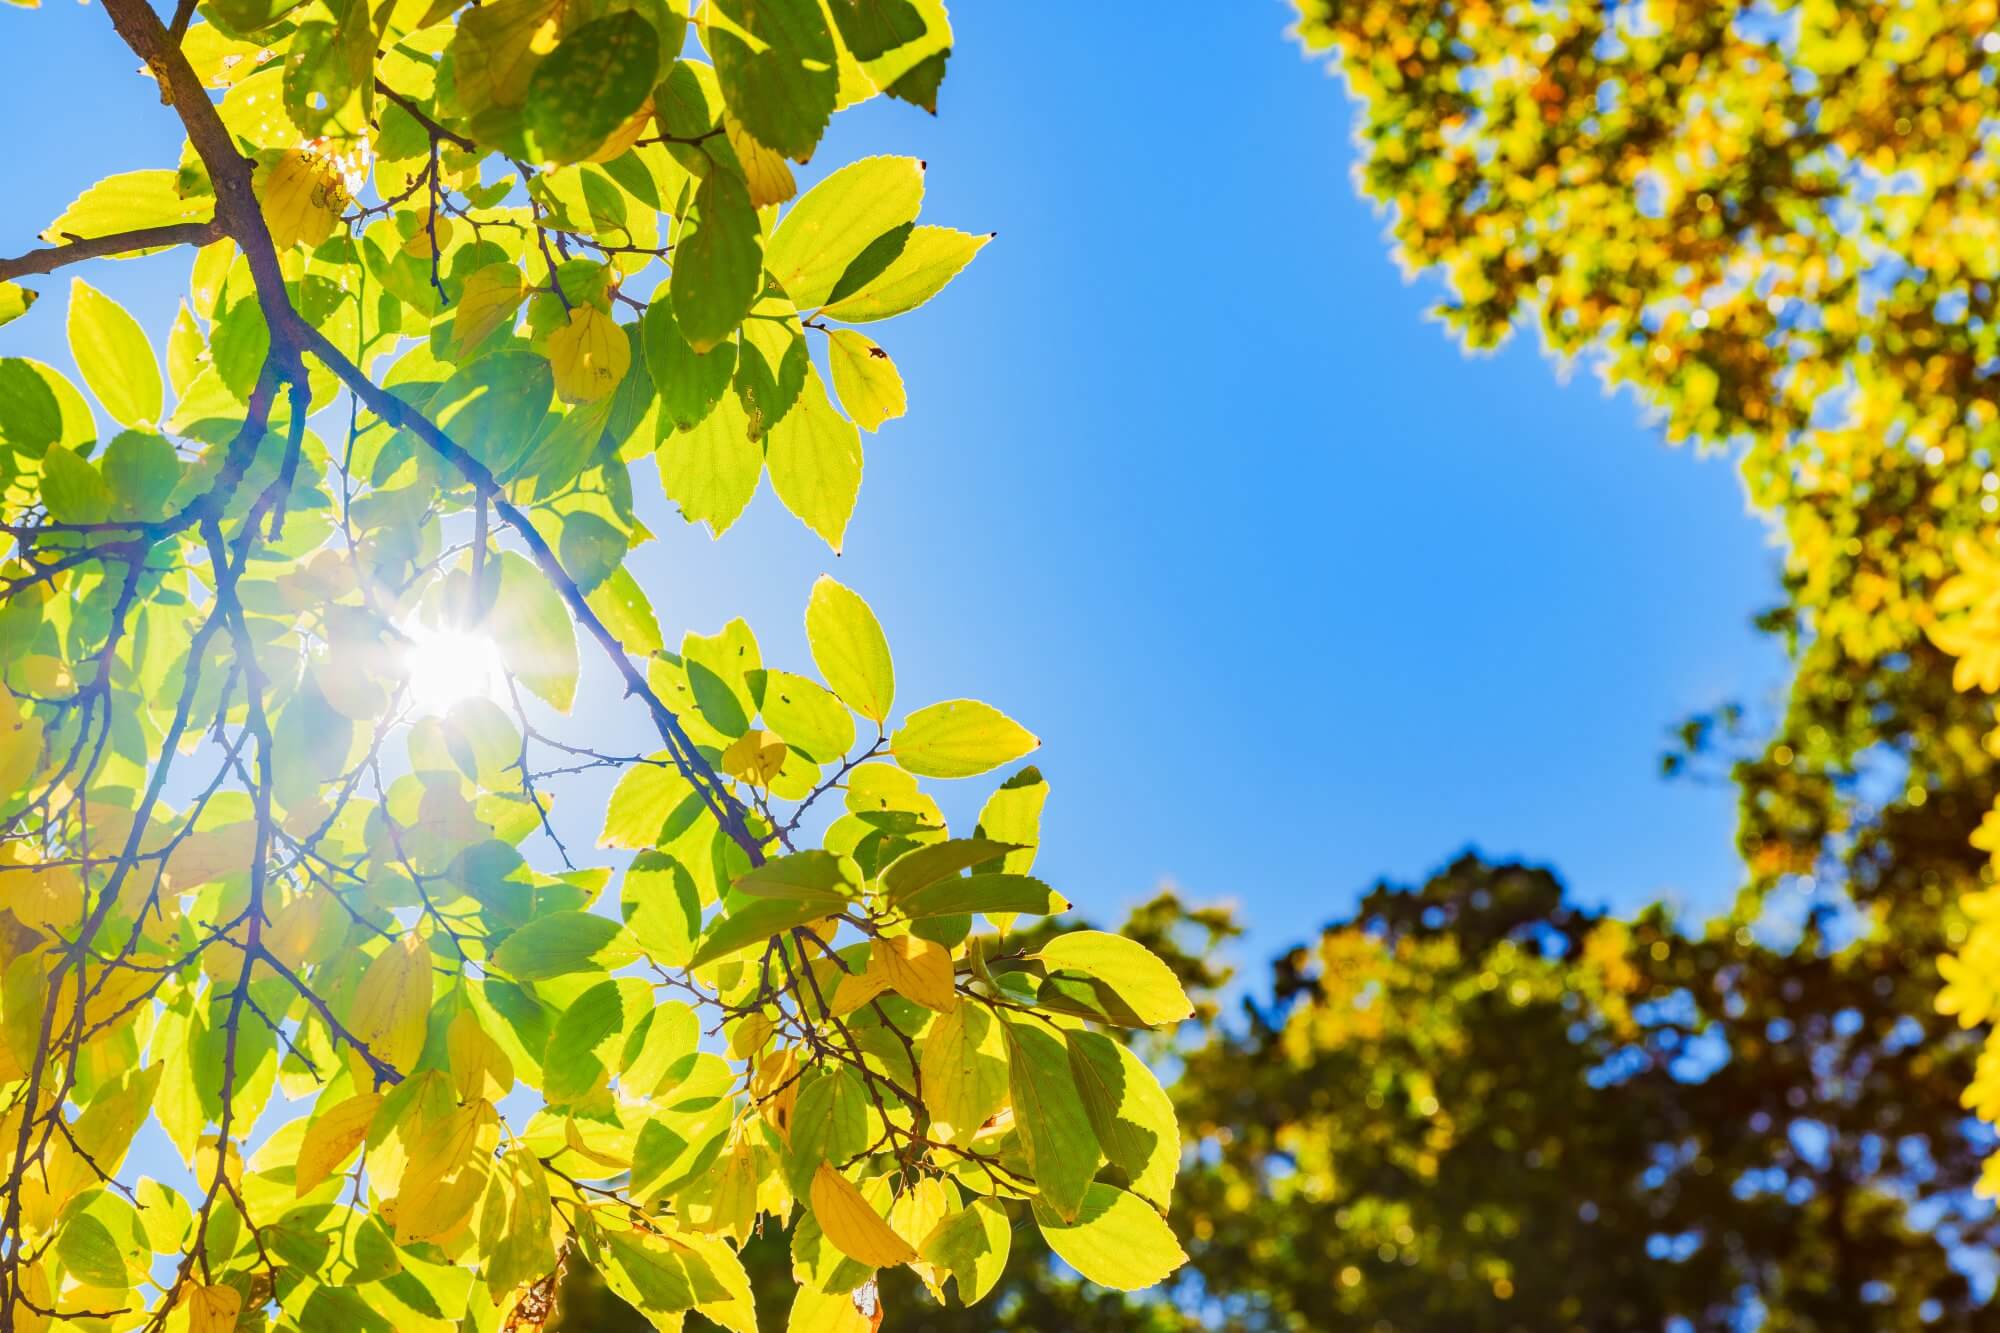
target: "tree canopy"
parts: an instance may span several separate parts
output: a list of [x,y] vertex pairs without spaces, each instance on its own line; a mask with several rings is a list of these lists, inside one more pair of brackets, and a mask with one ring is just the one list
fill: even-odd
[[[939,0],[510,0],[467,7],[430,0],[185,0],[165,17],[141,0],[108,0],[103,10],[187,137],[180,160],[88,182],[34,248],[0,262],[0,319],[68,345],[83,385],[37,359],[0,359],[0,1227],[0,1325],[8,1328],[532,1330],[552,1317],[564,1267],[586,1265],[653,1328],[867,1330],[883,1318],[877,1274],[906,1267],[935,1297],[977,1302],[1027,1225],[1074,1270],[1109,1288],[1146,1288],[1183,1261],[1167,1222],[1179,1136],[1159,1080],[1113,1033],[1175,1024],[1192,1011],[1174,971],[1127,936],[1016,929],[1067,906],[1032,870],[1048,781],[1021,761],[1038,738],[988,703],[899,699],[889,636],[859,593],[828,577],[800,594],[812,663],[767,664],[743,620],[706,633],[662,625],[626,557],[650,537],[632,497],[646,462],[686,520],[727,530],[762,482],[837,554],[856,505],[863,437],[906,409],[891,357],[864,329],[933,299],[990,238],[920,219],[926,164],[875,155],[796,183],[836,111],[880,95],[934,110],[953,39]],[[45,307],[36,276],[107,258],[187,266],[188,293],[163,341],[82,277]],[[574,866],[548,815],[565,773],[618,768],[600,839],[624,864]],[[586,653],[613,673],[634,744],[611,754],[564,739]],[[929,785],[1002,771],[972,827],[950,829]],[[790,1225],[784,1290],[753,1292],[738,1247]],[[179,1165],[145,1172],[142,1129]]]

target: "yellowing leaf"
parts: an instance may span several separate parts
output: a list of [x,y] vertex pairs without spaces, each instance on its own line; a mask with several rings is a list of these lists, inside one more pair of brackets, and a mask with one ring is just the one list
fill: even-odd
[[45,240],[58,243],[68,240],[94,238],[132,230],[206,219],[214,211],[212,198],[183,197],[176,188],[176,173],[163,169],[117,173],[94,182],[40,234]]
[[1036,737],[997,709],[977,701],[959,699],[932,705],[913,712],[893,736],[890,744],[898,764],[910,773],[937,778],[960,778],[981,774],[1030,752],[1041,743]]
[[906,998],[939,1012],[947,1012],[957,1006],[951,954],[943,945],[912,935],[877,937],[871,944],[870,969],[879,969],[889,987]]
[[999,1021],[981,1004],[963,1002],[936,1018],[926,1033],[920,1056],[921,1094],[932,1119],[932,1132],[947,1142],[966,1140],[1006,1103],[1008,1092],[1007,1052]]
[[38,293],[11,281],[0,281],[0,327],[26,313],[38,298]]
[[548,336],[547,353],[554,373],[556,389],[567,402],[594,401],[612,392],[630,368],[631,346],[627,336],[608,313],[585,301],[573,309],[566,324]]
[[373,1055],[406,1074],[412,1069],[423,1048],[432,996],[431,956],[427,940],[413,932],[393,941],[371,964],[363,976],[352,1003],[348,1027]]
[[513,263],[502,262],[487,265],[473,272],[465,281],[453,316],[452,339],[461,355],[477,347],[494,330],[511,323],[524,298],[522,273]]
[[218,1284],[208,1285],[198,1284],[189,1288],[188,1305],[190,1314],[189,1333],[233,1333],[237,1325],[242,1303],[242,1294],[235,1288]]
[[907,312],[932,299],[992,238],[992,234],[973,235],[942,227],[916,226],[900,252],[880,273],[824,308],[827,316],[849,323],[871,322]]
[[87,385],[112,417],[123,425],[136,426],[156,422],[164,409],[164,388],[158,363],[150,343],[137,321],[121,305],[79,280],[73,278],[68,323],[69,345]]
[[772,235],[765,256],[766,266],[801,310],[824,304],[849,266],[880,237],[915,221],[924,193],[924,165],[915,158],[882,156],[865,158],[835,171],[811,190],[786,213]]
[[767,460],[773,489],[788,509],[839,553],[845,528],[852,513],[861,480],[862,452],[857,428],[832,408],[817,372],[809,369],[797,403],[768,431]]
[[256,173],[254,187],[274,244],[282,251],[299,244],[314,248],[332,234],[349,199],[340,173],[320,155],[297,148],[287,150]]
[[828,356],[834,385],[844,410],[862,429],[875,432],[888,420],[904,415],[907,408],[906,392],[900,374],[886,352],[872,340],[852,329],[829,330]]
[[783,202],[796,194],[796,182],[783,154],[762,144],[741,127],[735,118],[725,113],[724,124],[727,140],[743,168],[752,204],[759,208]]
[[43,733],[42,722],[25,712],[11,692],[0,687],[0,809],[6,809],[26,794],[39,766]]
[[1110,988],[1143,1024],[1150,1026],[1179,1022],[1192,1015],[1192,1005],[1171,969],[1141,944],[1122,936],[1096,931],[1078,931],[1052,939],[1037,955],[1048,969],[1078,971]]
[[814,1175],[810,1191],[810,1207],[827,1238],[838,1250],[859,1262],[877,1268],[903,1264],[916,1257],[916,1251],[885,1222],[855,1186],[830,1165],[822,1164]]
[[894,697],[894,673],[886,639],[872,611],[857,594],[825,574],[815,582],[806,613],[807,634],[812,657],[827,685],[851,708],[879,724],[886,720]]
[[772,732],[754,727],[730,745],[721,756],[721,766],[724,772],[757,786],[768,786],[783,768],[787,752],[785,744]]
[[313,1190],[359,1147],[382,1101],[382,1095],[375,1093],[361,1093],[318,1112],[308,1124],[299,1148],[295,1170],[294,1195],[302,1197]]
[[1039,1229],[1057,1255],[1088,1280],[1119,1291],[1134,1291],[1160,1282],[1187,1260],[1169,1226],[1154,1209],[1136,1196],[1107,1184],[1091,1184],[1075,1217],[1066,1219],[1039,1202],[1033,1208]]

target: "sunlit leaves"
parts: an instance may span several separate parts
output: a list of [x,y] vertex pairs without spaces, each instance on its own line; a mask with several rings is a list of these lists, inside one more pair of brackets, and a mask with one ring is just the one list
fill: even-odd
[[692,220],[677,241],[670,291],[680,334],[695,352],[707,353],[738,326],[751,308],[760,287],[763,263],[756,214],[744,182],[727,172],[711,168],[695,195]]
[[857,425],[869,431],[878,431],[886,421],[904,415],[908,402],[900,374],[884,350],[864,335],[849,329],[836,329],[829,333],[828,354],[835,388],[844,409]]
[[4,325],[18,318],[27,312],[39,297],[39,293],[14,282],[0,282],[0,325]]
[[1032,751],[1040,742],[1011,718],[988,705],[974,700],[953,700],[913,711],[892,737],[891,746],[900,764],[911,773],[938,778],[963,778],[988,771]]
[[1057,937],[1043,945],[1037,956],[1051,972],[1074,971],[1109,990],[1123,1010],[1129,1011],[1139,1026],[1154,1026],[1178,1022],[1190,1016],[1193,1009],[1174,972],[1142,945],[1122,936],[1096,931],[1077,931]]
[[567,33],[553,51],[536,66],[527,84],[524,117],[538,155],[551,162],[569,162],[588,157],[645,103],[660,70],[659,36],[653,25],[636,10],[627,9],[587,23]]
[[787,211],[770,238],[764,262],[794,303],[808,309],[825,304],[844,274],[877,239],[915,221],[923,199],[924,164],[906,156],[865,158],[831,173]]
[[1089,1187],[1072,1217],[1038,1202],[1035,1208],[1035,1218],[1052,1251],[1091,1282],[1126,1292],[1158,1283],[1187,1259],[1163,1218],[1137,1196],[1100,1182]]
[[895,255],[878,273],[850,287],[843,282],[824,312],[830,317],[853,323],[871,322],[907,312],[929,301],[951,281],[993,237],[989,235],[973,235],[942,227],[923,225],[915,227]]
[[714,0],[704,31],[704,42],[710,47],[725,101],[733,114],[751,135],[775,150],[802,161],[809,158],[834,109],[837,82],[834,66],[836,51],[824,12],[815,0]]
[[72,281],[68,325],[69,345],[87,385],[113,419],[128,426],[156,422],[164,409],[164,389],[157,359],[139,322],[114,301],[78,279]]
[[[90,286],[73,291],[67,333],[90,398],[40,362],[0,360],[0,487],[19,554],[0,594],[0,658],[0,864],[12,874],[0,969],[0,1084],[20,1084],[45,1050],[64,1087],[10,1102],[48,1145],[45,1179],[1,1242],[37,1299],[208,1333],[256,1320],[306,1328],[540,1327],[565,1267],[588,1265],[658,1328],[679,1329],[689,1311],[739,1333],[759,1326],[737,1246],[792,1220],[804,1326],[873,1325],[876,1267],[908,1264],[937,1296],[982,1297],[1006,1258],[1012,1209],[1039,1197],[1067,1216],[1099,1172],[1164,1200],[1153,1095],[1123,1059],[1063,1044],[1093,977],[969,931],[1067,907],[1026,870],[1040,787],[1021,778],[988,803],[997,837],[955,837],[924,777],[979,774],[1035,744],[999,712],[964,702],[918,710],[890,737],[895,678],[883,630],[857,592],[823,578],[807,603],[807,662],[769,664],[742,620],[709,635],[662,623],[636,561],[661,502],[632,494],[649,451],[669,503],[721,537],[747,508],[767,467],[777,499],[838,552],[858,501],[861,435],[904,411],[902,379],[874,341],[815,317],[884,318],[935,293],[977,245],[916,224],[923,164],[875,157],[838,171],[780,215],[835,109],[877,92],[930,101],[951,36],[940,3],[714,0],[690,43],[678,0],[575,11],[541,0],[345,9],[215,0],[148,64],[163,90],[195,80],[221,97],[176,105],[191,143],[175,167],[100,181],[57,221],[52,243],[214,218],[159,356],[133,317]],[[189,1169],[190,1188],[105,1189],[149,1115]],[[574,776],[615,772],[598,840],[633,856],[621,870],[567,842]],[[598,651],[613,674],[590,713],[617,739],[590,745],[561,726]],[[27,290],[2,285],[0,318],[27,310]]]
[[853,710],[878,723],[885,722],[894,698],[894,674],[887,641],[875,616],[859,595],[826,575],[815,582],[806,614],[807,637],[814,660],[829,687]]
[[816,372],[809,371],[797,405],[772,427],[766,450],[772,485],[781,501],[838,554],[860,485],[862,465],[861,447],[856,426],[834,411]]

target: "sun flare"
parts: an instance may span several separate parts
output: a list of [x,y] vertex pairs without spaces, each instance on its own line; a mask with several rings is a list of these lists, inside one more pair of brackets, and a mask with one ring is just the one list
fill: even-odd
[[499,703],[503,697],[502,665],[496,644],[487,636],[458,629],[436,629],[415,623],[405,628],[409,640],[404,659],[413,709],[420,714],[439,714],[470,698],[487,698]]

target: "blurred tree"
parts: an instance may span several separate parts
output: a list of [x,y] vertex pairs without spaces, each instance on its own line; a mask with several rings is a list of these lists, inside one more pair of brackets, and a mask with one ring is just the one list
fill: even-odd
[[[1443,279],[1442,320],[1473,348],[1532,327],[1559,358],[1588,361],[1663,417],[1668,436],[1737,451],[1750,497],[1785,534],[1785,602],[1768,624],[1790,638],[1795,668],[1787,709],[1753,747],[1700,721],[1685,736],[1696,752],[1732,751],[1752,893],[1785,887],[1862,909],[1886,938],[1943,953],[1953,985],[1941,996],[1926,963],[1912,959],[1891,981],[1915,1016],[1940,1003],[1976,1027],[2000,1006],[2000,927],[1971,931],[1967,921],[2000,920],[1984,855],[1965,845],[1995,798],[1992,690],[2000,689],[2000,566],[1991,562],[1999,507],[1996,282],[2000,277],[2000,168],[1990,129],[2000,111],[2000,7],[1991,0],[1738,0],[1633,0],[1603,5],[1500,6],[1480,0],[1299,0],[1301,42],[1328,55],[1359,101],[1360,182],[1369,197],[1391,209],[1398,261]],[[1966,1103],[2000,1115],[2000,1048]]]

